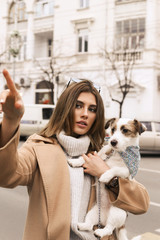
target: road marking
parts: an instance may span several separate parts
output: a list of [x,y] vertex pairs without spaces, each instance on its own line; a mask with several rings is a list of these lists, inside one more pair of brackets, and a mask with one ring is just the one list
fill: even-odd
[[160,207],[160,204],[159,203],[151,202],[150,201],[150,205],[158,207]]
[[130,240],[141,240],[141,235],[139,235],[135,237]]
[[139,235],[135,237],[130,240],[141,240],[141,235]]
[[[143,168],[139,168],[139,170],[149,172],[156,173],[160,174],[160,171],[156,170],[154,170]],[[156,203],[151,201],[150,204],[151,205],[153,206],[160,207],[160,203]]]
[[143,168],[139,168],[140,171],[144,171],[149,172],[156,173],[160,174],[160,171],[156,170],[154,170]]
[[160,240],[160,236],[156,234],[149,232],[147,232],[141,235],[139,235],[137,236],[132,238],[132,240]]

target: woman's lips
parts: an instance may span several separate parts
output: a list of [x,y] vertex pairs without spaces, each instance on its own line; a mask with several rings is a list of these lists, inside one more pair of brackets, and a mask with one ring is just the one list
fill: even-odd
[[77,125],[82,128],[86,128],[87,127],[87,123],[82,121],[78,122],[77,121]]

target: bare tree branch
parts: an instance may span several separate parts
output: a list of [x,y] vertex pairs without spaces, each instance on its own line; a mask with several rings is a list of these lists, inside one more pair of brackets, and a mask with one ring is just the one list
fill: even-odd
[[[0,54],[0,58],[4,56],[8,50],[7,49],[1,53]],[[0,59],[0,64],[1,66],[2,62]]]
[[[121,100],[119,100],[113,97],[110,91],[109,92],[110,96],[112,101],[117,102],[119,105],[119,117],[121,117],[122,113],[122,107],[126,97],[130,90],[134,88],[133,83],[132,75],[134,66],[136,62],[136,58],[137,48],[133,49],[132,51],[127,49],[127,44],[121,52],[119,52],[115,49],[114,48],[112,52],[108,52],[105,48],[104,50],[104,54],[106,61],[107,66],[108,66],[108,62],[110,63],[112,71],[113,71],[115,75],[118,82],[118,88],[120,91],[122,95],[121,98]],[[119,57],[120,59],[122,61],[119,61]]]

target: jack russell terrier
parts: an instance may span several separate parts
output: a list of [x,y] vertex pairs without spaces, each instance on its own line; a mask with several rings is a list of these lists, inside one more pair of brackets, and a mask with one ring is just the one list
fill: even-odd
[[[95,225],[99,225],[99,220],[101,220],[101,225],[105,227],[99,228],[94,231],[94,235],[100,238],[111,235],[115,229],[116,230],[117,240],[128,240],[125,228],[125,223],[127,215],[126,211],[119,208],[115,207],[110,204],[107,190],[106,185],[115,177],[119,177],[124,178],[133,179],[137,173],[139,165],[140,158],[139,147],[139,135],[145,131],[146,127],[137,120],[135,119],[119,118],[112,118],[106,122],[105,129],[109,133],[110,137],[107,144],[97,153],[106,163],[110,167],[98,180],[96,177],[96,185],[97,197],[99,200],[87,214],[84,223],[78,223],[78,229],[85,231],[91,231]],[[72,159],[69,160],[69,164],[73,167],[79,167],[83,165],[85,161],[84,161],[83,157],[72,161]],[[100,184],[97,184],[99,180]]]

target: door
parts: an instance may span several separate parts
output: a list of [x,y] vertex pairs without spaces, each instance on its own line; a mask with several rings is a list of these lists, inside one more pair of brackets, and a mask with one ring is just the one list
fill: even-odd
[[152,150],[153,150],[155,145],[155,132],[153,131],[153,127],[152,122],[148,121],[145,121],[140,123],[143,123],[147,128],[147,130],[140,135],[140,139],[139,143],[141,151],[142,150],[147,150],[145,151]]

